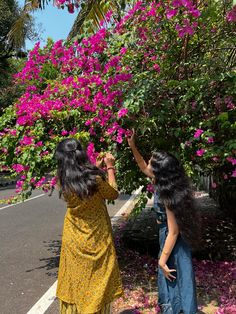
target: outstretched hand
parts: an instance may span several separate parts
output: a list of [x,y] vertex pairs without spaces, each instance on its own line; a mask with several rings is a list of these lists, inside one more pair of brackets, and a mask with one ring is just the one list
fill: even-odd
[[99,169],[100,168],[103,166],[104,162],[104,155],[105,154],[101,153],[97,156],[96,161],[96,165]]
[[105,165],[106,163],[107,168],[113,166],[114,166],[115,162],[115,158],[114,157],[111,153],[107,152],[105,155],[104,160]]
[[135,131],[136,130],[132,129],[132,133],[130,137],[127,137],[127,140],[128,144],[131,148],[134,147],[135,147]]

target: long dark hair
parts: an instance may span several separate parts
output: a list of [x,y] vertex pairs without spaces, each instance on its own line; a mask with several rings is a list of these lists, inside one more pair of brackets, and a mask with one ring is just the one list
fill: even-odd
[[62,140],[57,146],[55,153],[55,157],[57,161],[57,176],[61,191],[60,192],[60,197],[62,193],[66,195],[74,193],[81,198],[86,198],[92,196],[97,190],[97,183],[96,176],[100,176],[105,178],[103,171],[98,168],[89,161],[86,151],[82,147],[79,141],[73,138],[67,138],[69,139]]
[[199,214],[196,208],[190,181],[185,172],[183,167],[177,158],[173,155],[163,151],[158,152],[153,152],[151,162],[152,169],[155,176],[155,182],[160,199],[164,206],[173,212],[180,230],[180,233],[184,240],[193,247],[198,248],[200,241],[200,221]]

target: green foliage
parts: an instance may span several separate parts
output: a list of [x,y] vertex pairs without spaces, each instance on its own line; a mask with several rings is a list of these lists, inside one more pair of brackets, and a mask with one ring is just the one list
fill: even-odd
[[[9,157],[3,156],[1,162],[10,166],[14,163],[25,165],[29,159],[30,167],[28,183],[33,176],[38,180],[52,168],[54,171],[53,151],[58,141],[63,138],[62,131],[72,132],[75,126],[78,130],[75,136],[79,136],[84,143],[94,142],[96,151],[111,150],[117,156],[118,181],[123,190],[129,193],[140,186],[146,186],[147,182],[146,178],[140,174],[125,140],[117,142],[116,133],[106,133],[107,125],[103,127],[93,119],[108,109],[112,111],[113,117],[107,124],[116,122],[125,130],[135,127],[137,135],[137,145],[147,161],[150,157],[152,151],[162,149],[172,152],[183,161],[187,173],[193,177],[200,172],[216,175],[218,185],[225,179],[230,184],[235,180],[234,167],[236,153],[235,142],[235,121],[236,77],[234,52],[236,48],[235,23],[227,22],[225,14],[231,8],[231,4],[224,1],[201,2],[198,8],[202,14],[195,19],[190,15],[188,22],[194,23],[188,30],[191,34],[178,32],[186,21],[181,11],[171,18],[166,18],[166,8],[154,2],[141,5],[137,4],[135,9],[117,26],[111,26],[110,30],[99,33],[89,39],[81,37],[81,43],[54,44],[50,41],[45,49],[35,48],[28,63],[25,84],[30,86],[26,100],[19,99],[26,108],[31,102],[31,96],[49,112],[46,118],[41,118],[39,110],[33,111],[32,119],[36,118],[32,125],[26,122],[25,127],[16,125],[18,142],[26,135],[33,137],[33,144],[23,146],[19,156],[13,156],[12,149],[16,142],[10,143],[12,137],[7,133],[3,135],[6,139],[1,148],[10,150]],[[6,113],[0,121],[3,127],[8,122],[14,129],[16,111],[10,116]],[[116,98],[112,105],[103,103],[103,98],[117,91],[121,92],[120,98]],[[100,99],[94,111],[89,109],[83,110],[83,106],[93,104],[98,92]],[[48,109],[46,104],[56,100],[64,105],[58,109]],[[121,107],[128,109],[128,114],[120,119],[117,114]],[[120,74],[129,75],[129,79],[117,79]],[[87,95],[83,85],[77,86],[87,79]],[[78,45],[83,53],[75,55]],[[102,81],[99,83],[91,83],[95,77]],[[77,108],[72,106],[75,100],[80,102]],[[107,82],[116,79],[116,83],[111,83],[107,89]],[[94,133],[88,134],[91,122]],[[43,141],[43,146],[36,146],[38,141]],[[107,66],[110,62],[116,64]]]
[[[22,59],[10,58],[6,59],[3,59],[2,62],[0,60],[0,116],[3,112],[3,109],[7,107],[12,105],[19,97],[22,92],[22,88],[13,83],[13,78],[14,74],[21,70],[24,65],[24,60]],[[6,118],[9,115],[13,115],[11,110],[8,115],[8,113],[4,117],[4,122]]]
[[[24,64],[24,59],[26,54],[23,50],[26,38],[31,39],[38,38],[34,25],[34,21],[30,15],[22,19],[22,11],[15,0],[0,0],[0,116],[4,108],[14,103],[21,93],[21,89],[18,88],[18,86],[13,84],[13,75],[21,70]],[[15,31],[14,39],[11,40],[9,35],[14,27]],[[21,25],[19,27],[19,20]]]

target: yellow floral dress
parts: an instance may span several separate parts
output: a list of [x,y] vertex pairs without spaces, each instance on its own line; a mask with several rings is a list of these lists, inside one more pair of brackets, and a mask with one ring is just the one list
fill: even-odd
[[118,195],[117,189],[113,187],[107,182],[98,176],[98,190],[92,197],[82,200],[75,195],[69,197],[65,197],[67,204],[67,211],[65,216],[58,278],[57,295],[61,302],[61,313],[74,313],[85,314],[102,313],[104,309],[115,299],[121,296],[123,292],[119,269],[116,256],[112,235],[112,229],[110,220],[105,203],[105,199],[112,200],[116,199]]

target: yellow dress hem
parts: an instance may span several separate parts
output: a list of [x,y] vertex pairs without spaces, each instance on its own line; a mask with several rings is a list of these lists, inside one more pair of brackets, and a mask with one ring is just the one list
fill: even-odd
[[[120,297],[122,297],[124,295],[124,291],[122,290],[119,292],[115,293],[113,298],[110,300],[106,300],[107,302],[102,305],[102,306],[97,309],[93,310],[93,312],[86,312],[86,313],[84,312],[83,314],[93,314],[98,312],[101,311],[106,304],[110,304]],[[57,296],[58,299],[66,303],[71,304],[75,304],[76,306],[77,312],[80,314],[79,309],[78,311],[77,303],[76,305],[75,301],[69,300],[63,297],[61,297]]]

